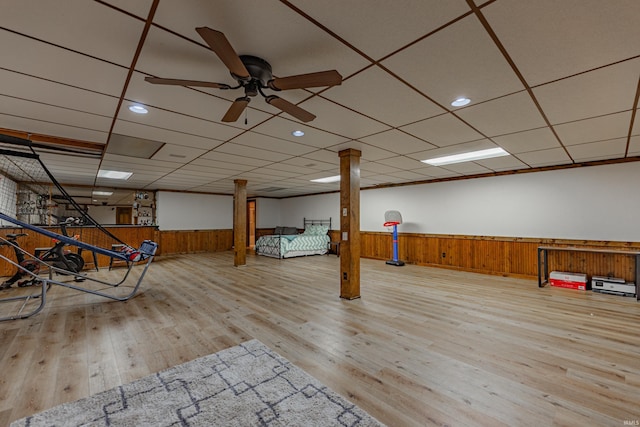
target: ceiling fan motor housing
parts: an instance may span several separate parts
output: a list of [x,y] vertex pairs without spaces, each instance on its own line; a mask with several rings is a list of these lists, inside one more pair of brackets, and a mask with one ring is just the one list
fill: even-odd
[[[261,87],[267,87],[267,82],[273,79],[271,65],[266,61],[258,57],[247,55],[240,55],[240,59],[251,76],[252,80],[257,80]],[[232,72],[232,76],[238,81],[242,81],[242,78],[235,76]]]

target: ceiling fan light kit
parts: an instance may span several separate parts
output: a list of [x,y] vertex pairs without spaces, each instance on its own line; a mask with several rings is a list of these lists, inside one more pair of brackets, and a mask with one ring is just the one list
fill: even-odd
[[146,81],[153,84],[216,88],[224,90],[244,88],[245,96],[237,98],[232,104],[222,119],[223,122],[235,122],[246,108],[251,98],[261,94],[267,103],[273,106],[303,122],[312,121],[316,116],[300,107],[278,96],[265,94],[262,89],[268,89],[278,91],[340,85],[343,77],[335,70],[316,72],[279,78],[273,77],[271,65],[264,59],[250,55],[238,55],[222,32],[205,27],[200,27],[195,29],[203,39],[229,70],[231,75],[237,82],[237,86],[232,86],[222,83],[152,77],[145,77]]

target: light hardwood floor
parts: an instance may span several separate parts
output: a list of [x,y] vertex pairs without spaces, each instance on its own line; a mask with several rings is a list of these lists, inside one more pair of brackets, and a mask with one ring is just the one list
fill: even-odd
[[[640,415],[640,304],[635,299],[547,287],[539,290],[534,280],[507,278],[408,265],[403,267],[388,266],[382,261],[362,259],[361,299],[350,301],[339,299],[339,259],[333,255],[281,260],[248,255],[246,266],[234,267],[232,252],[159,257],[153,263],[137,297],[127,302],[114,302],[56,287],[51,289],[46,310],[30,319],[0,323],[0,425],[70,400],[74,400],[254,338],[258,339],[389,426],[614,426],[637,425]],[[122,272],[102,270],[98,274],[107,276]]]

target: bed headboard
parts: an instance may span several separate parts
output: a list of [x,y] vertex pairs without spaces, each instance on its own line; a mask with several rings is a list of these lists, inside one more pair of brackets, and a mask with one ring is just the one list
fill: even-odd
[[324,225],[328,226],[328,229],[331,230],[331,218],[327,219],[311,219],[303,218],[303,229],[306,229],[308,225]]

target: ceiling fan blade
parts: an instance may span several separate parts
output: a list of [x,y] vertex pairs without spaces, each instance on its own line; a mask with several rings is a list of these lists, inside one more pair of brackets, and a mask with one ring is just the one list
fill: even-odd
[[233,48],[226,37],[222,32],[206,27],[200,27],[195,29],[204,40],[217,55],[234,76],[244,80],[248,80],[251,78],[250,74]]
[[153,84],[168,85],[190,86],[195,87],[208,87],[222,89],[229,89],[232,88],[228,85],[220,83],[199,81],[193,80],[172,79],[151,77],[145,77],[145,81]]
[[342,76],[335,70],[329,70],[331,71],[326,71],[297,75],[280,78],[275,78],[267,83],[270,88],[276,90],[286,90],[291,89],[340,85],[342,82]]
[[250,101],[250,98],[245,96],[246,97],[241,97],[236,99],[232,104],[222,119],[223,122],[235,122],[240,116],[247,106]]
[[265,98],[266,102],[300,120],[303,122],[309,122],[315,119],[317,117],[315,115],[290,102],[283,99],[274,95],[272,95]]

